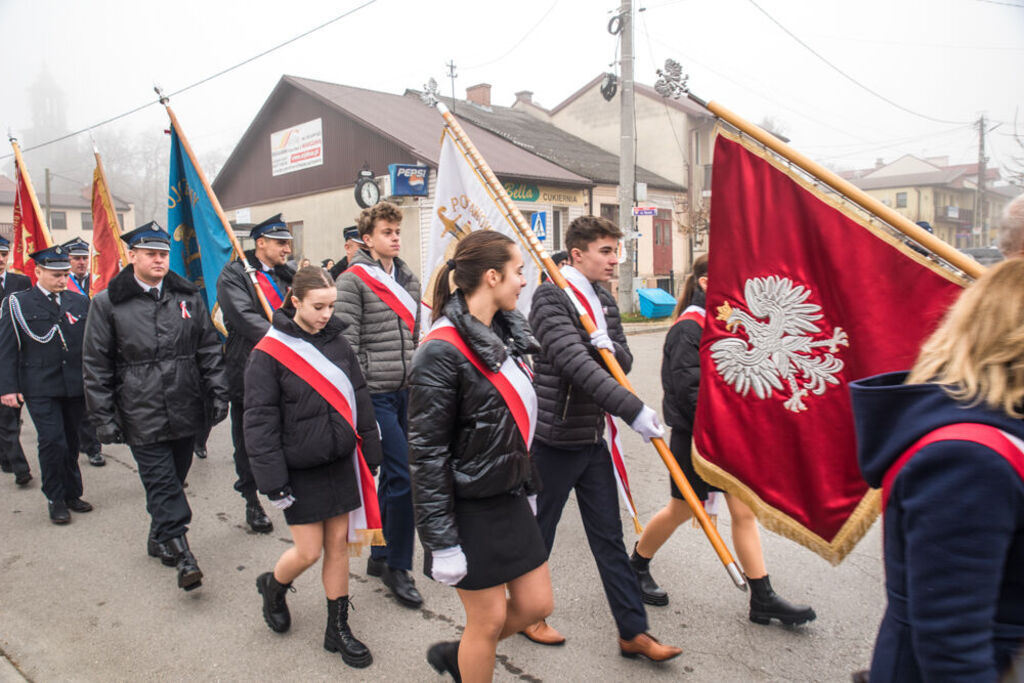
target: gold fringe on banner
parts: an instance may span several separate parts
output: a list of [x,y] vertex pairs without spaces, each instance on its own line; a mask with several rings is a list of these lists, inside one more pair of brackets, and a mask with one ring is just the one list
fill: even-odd
[[360,557],[364,548],[368,546],[382,546],[387,545],[381,529],[362,529],[355,532],[359,540],[348,543],[348,553],[350,557]]

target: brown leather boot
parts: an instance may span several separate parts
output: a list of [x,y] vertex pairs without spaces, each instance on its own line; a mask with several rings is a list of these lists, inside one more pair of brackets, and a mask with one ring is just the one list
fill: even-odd
[[641,655],[655,662],[667,661],[681,654],[682,650],[677,647],[662,644],[655,638],[647,633],[642,633],[629,640],[619,639],[620,652],[623,657],[634,658]]
[[542,620],[529,626],[520,633],[533,642],[543,645],[554,646],[562,645],[566,642],[566,638],[555,629],[547,624],[545,620]]

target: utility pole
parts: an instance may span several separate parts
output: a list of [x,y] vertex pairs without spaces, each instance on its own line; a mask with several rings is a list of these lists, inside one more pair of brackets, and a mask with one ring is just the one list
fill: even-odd
[[977,123],[979,135],[978,160],[978,174],[976,187],[975,210],[975,225],[980,228],[980,236],[974,246],[986,246],[991,242],[985,224],[984,208],[985,204],[985,180],[987,159],[985,155],[985,118],[983,113]]
[[448,76],[451,82],[452,96],[452,102],[451,110],[454,115],[456,105],[455,86],[455,79],[457,76],[456,70],[456,65],[454,64],[454,60],[450,60],[446,65],[448,69]]
[[51,222],[51,173],[49,168],[45,168],[45,214],[47,226],[50,226]]
[[633,291],[637,241],[634,226],[633,208],[635,193],[635,137],[634,114],[634,76],[633,15],[632,0],[622,0],[619,13],[621,44],[620,156],[619,183],[619,226],[624,235],[625,261],[619,265],[618,305],[621,312],[634,312]]

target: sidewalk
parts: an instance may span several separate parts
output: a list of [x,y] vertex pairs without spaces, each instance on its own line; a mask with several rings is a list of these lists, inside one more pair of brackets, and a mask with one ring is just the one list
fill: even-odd
[[665,331],[669,329],[671,325],[671,319],[668,317],[641,322],[629,322],[623,323],[624,332],[628,335],[652,333]]

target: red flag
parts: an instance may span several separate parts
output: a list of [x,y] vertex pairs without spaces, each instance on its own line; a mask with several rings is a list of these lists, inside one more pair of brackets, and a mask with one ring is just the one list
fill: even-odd
[[34,285],[36,281],[35,265],[28,254],[52,245],[50,234],[43,217],[17,143],[11,140],[15,155],[16,188],[13,219],[13,247],[12,270],[25,274],[30,278]]
[[707,323],[701,345],[701,380],[694,437],[695,468],[709,481],[747,501],[765,526],[809,547],[833,563],[840,562],[872,524],[878,512],[878,491],[870,491],[859,473],[848,383],[858,378],[911,367],[923,340],[930,334],[965,282],[907,247],[844,201],[829,195],[747,139],[720,133],[715,146],[707,302]]
[[93,239],[92,248],[90,297],[106,288],[111,280],[127,262],[123,241],[120,238],[120,228],[107,183],[99,153],[95,151],[96,165],[93,176],[92,195]]

